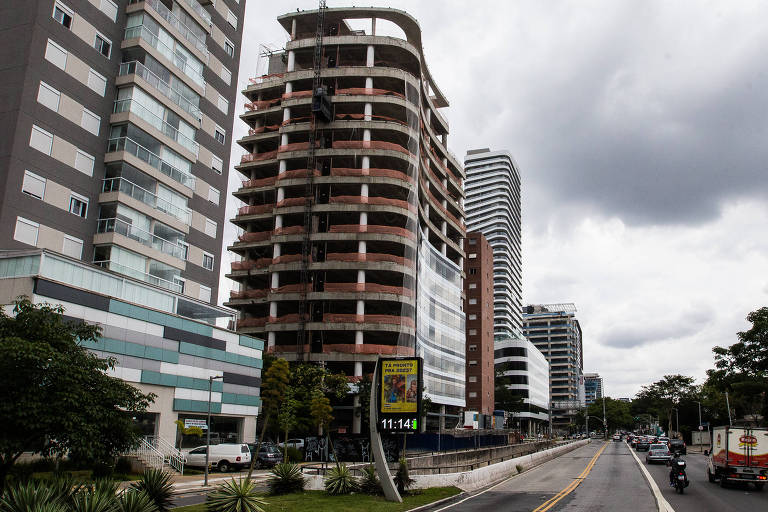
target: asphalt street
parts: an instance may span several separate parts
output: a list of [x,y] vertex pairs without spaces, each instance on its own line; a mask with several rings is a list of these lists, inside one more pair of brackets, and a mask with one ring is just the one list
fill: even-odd
[[[740,512],[755,511],[768,511],[768,489],[761,491],[757,491],[751,486],[733,484],[725,488],[721,488],[718,483],[709,483],[706,474],[706,458],[701,454],[690,453],[682,457],[687,463],[686,471],[690,482],[683,495],[677,494],[673,488],[669,487],[669,468],[663,464],[646,465],[663,495],[676,512],[704,512],[709,511],[723,512],[736,511]],[[641,461],[645,464],[645,452],[637,453]]]
[[657,508],[656,502],[645,479],[625,443],[621,442],[605,442],[594,439],[591,443],[509,479],[496,486],[460,502],[438,509],[447,512],[467,512],[481,510],[550,512],[555,511],[584,512],[609,511],[656,512]]

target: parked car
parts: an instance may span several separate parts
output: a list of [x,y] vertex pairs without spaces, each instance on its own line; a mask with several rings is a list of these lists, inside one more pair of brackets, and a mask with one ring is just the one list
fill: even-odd
[[[226,472],[232,469],[238,469],[250,464],[251,458],[251,454],[247,444],[243,443],[225,443],[217,445],[210,445],[209,463],[212,468],[216,468],[222,472]],[[185,457],[185,465],[193,467],[205,467],[206,457],[206,446],[201,446],[193,449],[188,452]]]
[[257,443],[249,443],[248,445],[251,455],[256,457],[255,465],[260,468],[268,468],[273,467],[277,464],[283,462],[283,455],[279,448],[275,444],[267,443],[262,444],[257,455],[255,453]]
[[[295,449],[303,450],[305,445],[303,438],[293,438],[287,440],[288,447],[297,448]],[[286,445],[286,442],[278,443],[278,446],[283,447]]]
[[621,440],[621,435],[619,434],[615,434],[612,436],[612,440],[615,442],[620,442]]
[[677,452],[681,454],[686,455],[687,453],[687,449],[686,445],[684,441],[680,439],[673,439],[669,441],[668,445],[671,452]]
[[647,464],[658,462],[665,462],[665,463],[671,459],[672,455],[667,445],[662,443],[656,443],[650,445],[647,453],[645,459]]
[[641,451],[648,451],[650,447],[650,443],[651,444],[647,438],[643,437],[643,438],[638,439],[635,445],[635,447],[636,451],[640,452]]

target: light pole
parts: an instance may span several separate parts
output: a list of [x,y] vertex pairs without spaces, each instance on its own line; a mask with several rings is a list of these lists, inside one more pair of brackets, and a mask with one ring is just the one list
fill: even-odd
[[218,376],[209,376],[209,383],[208,406],[206,428],[207,426],[206,445],[206,453],[204,475],[204,486],[207,487],[208,483],[210,450],[211,412],[212,384],[213,380],[223,379],[223,374]]
[[702,426],[701,415],[701,402],[697,401],[693,401],[698,404],[698,426],[700,427]]
[[[679,437],[679,412],[677,407],[672,407],[671,410],[674,410],[676,414],[676,437]],[[670,419],[670,425],[671,423],[671,417]]]
[[604,436],[604,440],[607,440],[607,428],[606,413],[605,402],[605,398],[603,395],[602,399],[603,413],[603,418]]

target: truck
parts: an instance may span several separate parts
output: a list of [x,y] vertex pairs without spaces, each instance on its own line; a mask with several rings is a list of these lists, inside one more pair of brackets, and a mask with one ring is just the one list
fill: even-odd
[[758,491],[763,489],[768,478],[768,428],[724,426],[719,426],[712,429],[711,450],[708,454],[707,467],[707,477],[710,482],[719,482],[722,488],[729,483],[736,482],[752,483]]

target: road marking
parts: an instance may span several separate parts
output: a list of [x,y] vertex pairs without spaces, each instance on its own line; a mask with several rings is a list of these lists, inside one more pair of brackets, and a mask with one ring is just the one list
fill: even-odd
[[671,506],[663,496],[658,486],[653,478],[634,452],[630,446],[628,446],[631,454],[636,461],[649,484],[653,494],[656,499],[659,512],[675,512]]
[[605,450],[609,443],[605,442],[604,444],[592,458],[580,475],[573,480],[570,484],[553,497],[548,500],[534,510],[533,512],[544,512],[550,509],[558,502],[577,488],[580,483],[584,480],[591,471],[597,460],[604,450]]

